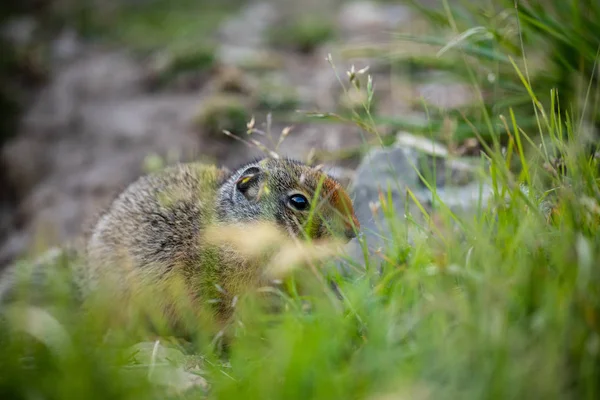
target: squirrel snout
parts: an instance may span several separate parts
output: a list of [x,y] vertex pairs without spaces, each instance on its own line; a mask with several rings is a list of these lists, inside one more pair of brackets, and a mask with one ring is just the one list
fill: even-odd
[[360,224],[358,220],[355,215],[352,215],[352,222],[347,222],[345,225],[345,229],[344,234],[348,241],[353,239],[357,237],[360,230]]
[[345,230],[345,237],[349,240],[353,239],[357,236],[355,230],[351,227],[350,227]]
[[360,229],[360,225],[356,219],[354,217],[353,224],[346,224],[344,232],[345,237],[349,240],[351,240],[357,237],[358,232]]

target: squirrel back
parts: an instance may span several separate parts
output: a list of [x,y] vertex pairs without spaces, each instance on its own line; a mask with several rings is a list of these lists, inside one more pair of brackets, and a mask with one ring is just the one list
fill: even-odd
[[87,267],[84,273],[84,285],[94,285],[104,275],[121,272],[129,268],[145,268],[147,274],[152,270],[159,275],[167,272],[181,262],[192,263],[196,262],[200,252],[199,233],[214,221],[215,209],[215,197],[219,186],[225,178],[227,171],[211,166],[199,164],[180,164],[142,177],[125,189],[114,201],[105,213],[100,216],[89,237],[86,248]]

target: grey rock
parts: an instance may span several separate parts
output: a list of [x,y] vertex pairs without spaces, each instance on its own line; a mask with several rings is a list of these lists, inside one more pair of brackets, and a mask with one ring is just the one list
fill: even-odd
[[228,65],[242,65],[250,60],[254,60],[258,58],[261,54],[260,50],[255,48],[237,45],[222,44],[217,51],[217,59],[222,63]]
[[217,52],[217,57],[219,61],[225,64],[230,64],[237,65],[261,55],[266,47],[265,42],[266,32],[277,19],[277,11],[273,5],[267,2],[253,2],[246,6],[240,13],[229,19],[223,24],[218,33],[218,37],[221,45]]
[[399,132],[396,137],[396,146],[411,148],[426,154],[437,157],[447,157],[449,153],[445,145],[434,141],[425,137],[411,134],[407,132]]
[[47,149],[47,141],[33,134],[30,136],[20,136],[15,139],[8,142],[0,149],[0,155],[4,169],[4,174],[7,181],[11,183],[11,187],[16,197],[21,198],[34,186],[44,179],[49,171],[52,156]]
[[476,178],[479,165],[479,159],[467,157],[457,158],[451,155],[445,145],[425,137],[411,134],[407,132],[399,132],[396,137],[395,145],[406,148],[411,149],[415,152],[417,160],[417,166],[420,172],[428,182],[435,182],[438,188],[449,185],[452,186],[462,186],[473,182]]
[[18,48],[26,46],[33,41],[35,32],[37,28],[37,23],[35,19],[31,17],[20,17],[18,18],[14,18],[4,22],[0,31],[0,35],[14,46]]
[[421,96],[428,104],[441,109],[447,109],[463,107],[472,104],[476,98],[472,89],[467,84],[453,83],[442,83],[432,82],[420,85],[417,85],[416,90],[417,96]]
[[55,63],[63,63],[72,60],[83,51],[83,46],[77,33],[74,29],[64,29],[57,38],[52,41],[51,45],[52,55]]
[[277,13],[275,7],[271,4],[267,2],[254,2],[245,7],[239,14],[226,21],[222,26],[219,32],[219,37],[223,43],[235,43],[242,46],[259,46],[263,44],[265,30],[277,19]]
[[474,181],[462,187],[448,186],[437,189],[437,195],[441,201],[453,211],[458,214],[463,214],[467,212],[472,212],[479,206],[485,207],[487,201],[491,198],[492,192],[491,186],[487,183]]
[[77,123],[78,114],[82,105],[90,101],[106,101],[112,99],[131,98],[144,92],[144,69],[125,52],[106,52],[102,51],[89,54],[61,69],[44,89],[40,92],[31,108],[24,117],[24,129],[42,131],[46,134],[53,132],[60,134],[60,131]]
[[[7,239],[0,246],[0,271],[2,271],[2,266],[7,264],[17,257],[21,255],[28,244],[30,239],[27,233],[22,231],[13,231]],[[0,281],[1,284],[1,278]]]
[[450,185],[457,186],[463,186],[473,182],[478,178],[478,173],[480,166],[480,161],[478,158],[468,157],[463,157],[459,158],[449,158],[444,160],[444,167],[447,172],[444,175],[445,179],[448,180]]
[[[394,240],[393,235],[398,235],[401,230],[395,229],[382,214],[379,199],[381,192],[386,200],[391,197],[395,223],[403,224],[403,218],[408,217],[416,221],[422,221],[422,215],[412,199],[407,199],[407,189],[411,190],[418,202],[428,210],[432,209],[440,200],[454,212],[459,213],[472,212],[477,205],[485,205],[491,196],[491,186],[486,182],[480,182],[476,179],[475,167],[469,163],[453,161],[439,155],[448,155],[445,151],[431,150],[433,145],[425,140],[410,140],[405,136],[392,147],[374,149],[363,159],[357,170],[353,181],[350,187],[351,195],[354,199],[355,211],[361,225],[362,238],[352,241],[348,247],[348,255],[359,260],[363,258],[362,246],[366,245],[371,256],[380,248],[385,248],[388,240]],[[467,173],[464,183],[454,179],[447,179],[437,183],[435,194],[422,184],[417,171],[424,175],[422,158],[439,164],[440,172],[452,174]],[[408,236],[409,243],[419,232],[412,226],[404,226],[402,233]],[[395,238],[402,242],[406,238]]]
[[67,69],[61,78],[65,80],[65,85],[71,86],[71,90],[75,91],[79,100],[105,100],[115,98],[130,98],[143,93],[145,75],[143,66],[137,62],[125,51],[105,52],[95,53],[76,62],[72,68]]
[[[391,231],[381,213],[374,212],[378,207],[380,191],[386,196],[390,195],[393,203],[393,208],[396,215],[402,217],[405,213],[406,187],[415,187],[418,175],[412,166],[415,160],[415,154],[410,149],[398,147],[374,149],[363,159],[356,172],[355,178],[349,189],[355,205],[355,212],[360,223],[364,244],[372,250],[385,245],[385,241],[390,238]],[[348,255],[357,259],[362,258],[362,249],[359,240],[354,239],[348,246]]]
[[410,8],[404,5],[382,4],[372,1],[349,1],[341,9],[337,18],[338,27],[343,36],[348,40],[356,39],[358,38],[362,39],[389,38],[390,31],[396,28],[400,24],[410,22],[412,15]]

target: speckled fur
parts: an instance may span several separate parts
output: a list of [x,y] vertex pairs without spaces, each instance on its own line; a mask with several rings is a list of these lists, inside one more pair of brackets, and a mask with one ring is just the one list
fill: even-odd
[[[131,281],[154,283],[176,276],[182,276],[192,297],[204,298],[221,297],[221,306],[216,307],[219,313],[225,313],[226,305],[245,285],[254,285],[259,279],[261,265],[254,265],[230,248],[207,248],[202,234],[209,225],[238,224],[243,226],[252,222],[271,222],[294,237],[304,238],[302,228],[310,213],[291,209],[286,202],[291,193],[303,193],[311,201],[320,183],[322,185],[317,210],[312,217],[312,223],[305,229],[311,239],[320,239],[332,236],[351,237],[358,224],[347,194],[337,182],[322,172],[296,161],[287,159],[262,159],[246,164],[231,172],[200,164],[181,164],[141,178],[126,189],[99,218],[87,242],[87,264],[81,275],[82,286],[92,290],[98,282],[107,278],[111,280],[114,289],[128,289]],[[245,195],[238,189],[237,182],[249,171],[254,172],[250,195]],[[214,287],[221,287],[224,291],[216,291]]]

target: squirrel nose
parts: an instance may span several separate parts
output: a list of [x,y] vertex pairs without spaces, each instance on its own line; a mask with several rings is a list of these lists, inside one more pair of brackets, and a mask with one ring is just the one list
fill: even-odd
[[348,240],[350,240],[356,237],[357,236],[355,231],[354,228],[350,227],[347,227],[345,231],[345,235]]
[[352,218],[352,222],[346,222],[345,224],[344,235],[348,241],[349,241],[357,237],[357,233],[359,232],[360,228],[360,224],[356,217],[354,215]]
[[353,214],[352,218],[352,222],[348,221],[345,225],[345,230],[344,232],[345,236],[348,240],[349,241],[357,237],[357,235],[360,230],[360,224],[357,218]]

